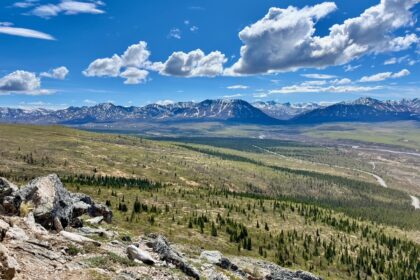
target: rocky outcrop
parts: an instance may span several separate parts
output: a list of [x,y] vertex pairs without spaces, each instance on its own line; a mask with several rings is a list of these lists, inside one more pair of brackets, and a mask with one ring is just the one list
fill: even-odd
[[49,229],[56,229],[58,232],[70,225],[80,224],[76,219],[83,214],[87,214],[93,217],[102,216],[104,221],[110,223],[112,220],[112,211],[104,205],[95,203],[90,197],[83,194],[72,194],[65,188],[57,175],[52,174],[47,176],[34,179],[25,186],[19,189],[5,179],[0,178],[0,204],[2,205],[1,212],[11,215],[22,214],[26,214],[32,212],[36,222]]
[[189,276],[195,279],[200,279],[200,276],[197,270],[186,262],[179,252],[172,248],[167,240],[164,236],[152,234],[148,236],[152,239],[146,244],[150,247],[159,255],[160,259],[172,264]]

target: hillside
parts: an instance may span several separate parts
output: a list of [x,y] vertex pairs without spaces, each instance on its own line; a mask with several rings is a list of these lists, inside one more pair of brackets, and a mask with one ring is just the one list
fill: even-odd
[[[110,206],[115,214],[111,229],[133,237],[154,232],[163,234],[173,242],[182,245],[183,251],[189,254],[197,254],[197,248],[208,250],[219,250],[233,261],[238,256],[268,260],[286,267],[311,271],[327,279],[353,279],[359,276],[365,278],[394,275],[397,279],[419,274],[409,266],[402,267],[393,256],[415,254],[419,244],[420,212],[413,209],[408,195],[404,192],[381,187],[372,176],[354,170],[319,164],[295,155],[280,158],[273,154],[262,152],[257,148],[249,149],[247,145],[269,148],[270,142],[251,142],[245,139],[233,149],[226,143],[217,147],[202,143],[153,141],[135,137],[85,132],[61,127],[15,126],[2,125],[0,129],[0,147],[2,176],[23,184],[33,177],[54,172],[59,174],[65,184],[70,190],[85,193]],[[282,143],[284,149],[302,149],[303,155],[321,148],[292,143]],[[355,157],[333,155],[337,161],[363,169]],[[389,240],[398,239],[390,254]],[[375,254],[381,255],[380,259],[368,257]],[[317,155],[313,160],[321,159]]]

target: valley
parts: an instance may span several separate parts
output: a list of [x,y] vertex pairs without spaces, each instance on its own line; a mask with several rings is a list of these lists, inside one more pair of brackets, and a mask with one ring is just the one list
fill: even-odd
[[[201,248],[219,251],[240,263],[243,256],[270,261],[291,269],[302,269],[319,275],[326,279],[385,279],[392,275],[397,279],[404,279],[419,274],[414,265],[404,266],[393,255],[414,256],[420,252],[420,211],[416,209],[413,197],[419,197],[419,158],[409,153],[391,154],[386,149],[408,151],[408,147],[376,143],[371,150],[369,141],[361,142],[366,149],[334,144],[340,139],[315,142],[301,141],[305,137],[286,140],[224,137],[207,134],[201,137],[187,137],[183,134],[176,137],[145,138],[129,131],[114,133],[92,132],[57,126],[0,125],[0,175],[16,182],[24,183],[37,176],[56,173],[71,191],[84,193],[110,206],[114,214],[113,224],[100,226],[124,236],[136,236],[159,232],[181,246],[183,251],[190,257],[197,256]],[[253,126],[241,126],[234,129],[245,131]],[[259,272],[250,269],[250,273],[258,277]],[[380,177],[387,186],[387,189],[379,179],[373,175]],[[226,132],[233,131],[226,125]]]

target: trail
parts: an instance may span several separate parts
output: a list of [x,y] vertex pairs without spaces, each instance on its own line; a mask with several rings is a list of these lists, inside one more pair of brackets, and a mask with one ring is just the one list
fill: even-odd
[[[377,175],[373,173],[358,169],[354,169],[352,168],[335,165],[331,165],[323,163],[311,162],[312,163],[318,165],[343,169],[354,171],[366,174],[371,176],[375,178],[379,184],[380,185],[385,188],[389,188],[384,180],[384,179]],[[280,157],[298,162],[303,162],[305,161],[301,160],[285,156],[269,150],[255,145],[252,145],[252,146],[261,150],[268,153],[279,156]],[[374,168],[375,170],[375,164],[374,166],[373,164]]]
[[420,209],[420,201],[417,197],[410,195],[410,196],[412,200],[412,206],[416,209]]

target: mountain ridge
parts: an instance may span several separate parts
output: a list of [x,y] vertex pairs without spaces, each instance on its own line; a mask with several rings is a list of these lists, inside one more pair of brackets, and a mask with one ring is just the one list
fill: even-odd
[[93,106],[71,107],[58,110],[51,110],[43,108],[31,109],[8,108],[6,107],[0,108],[0,122],[9,123],[49,124],[80,125],[90,123],[139,122],[149,121],[162,122],[179,121],[183,122],[188,121],[214,121],[257,124],[296,124],[350,121],[361,121],[368,122],[406,120],[420,120],[420,98],[404,99],[397,101],[382,101],[368,97],[363,97],[353,101],[336,103],[328,106],[312,102],[295,104],[270,101],[264,102],[260,101],[251,103],[240,99],[219,99],[213,100],[209,99],[199,102],[179,102],[168,104],[151,104],[141,107],[132,106],[126,107],[109,103],[101,103]]

